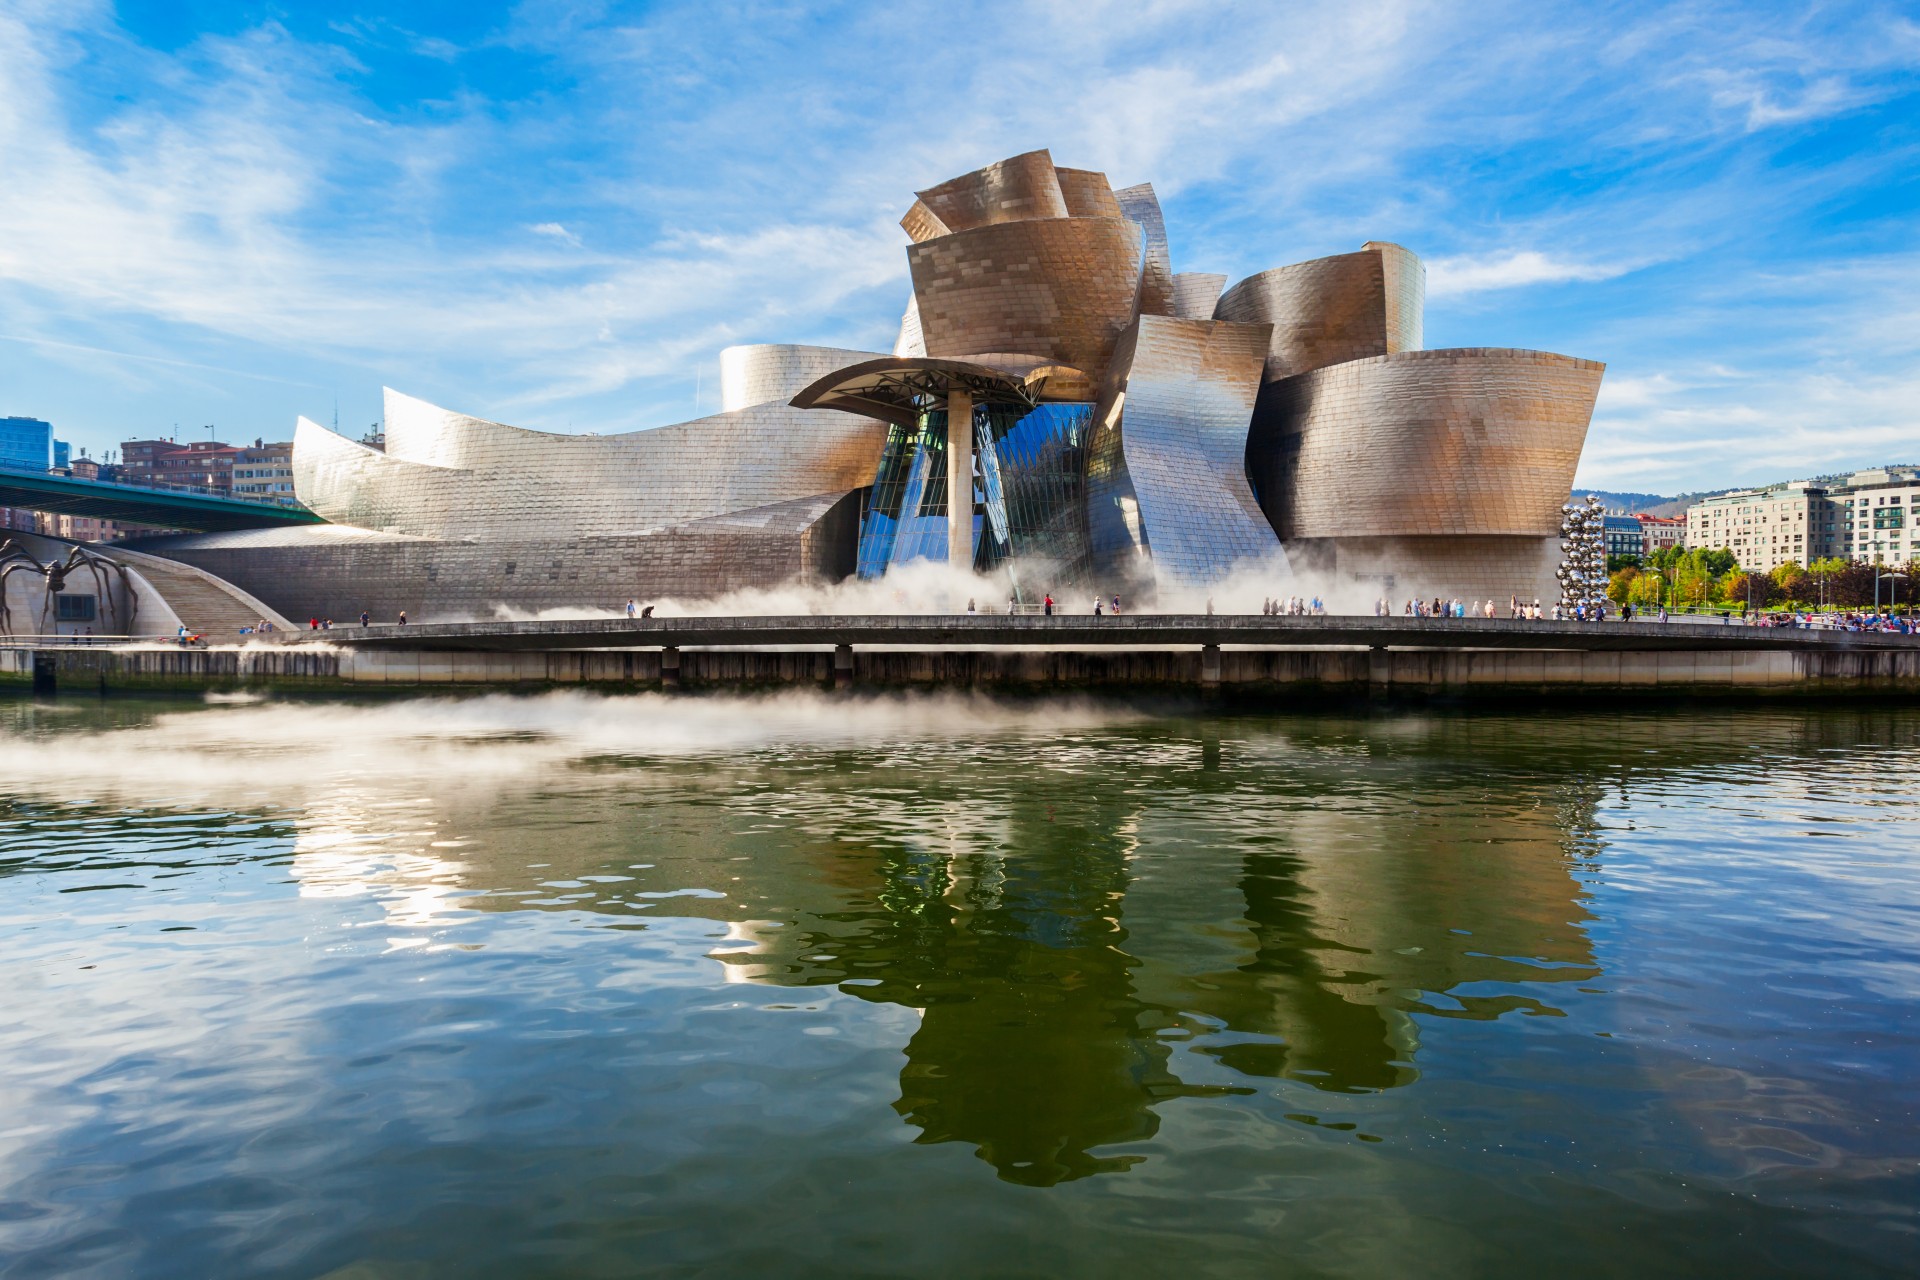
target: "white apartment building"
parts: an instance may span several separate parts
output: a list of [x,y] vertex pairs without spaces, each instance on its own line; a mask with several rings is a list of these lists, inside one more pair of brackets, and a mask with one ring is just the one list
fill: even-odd
[[1833,500],[1840,509],[1843,549],[1836,554],[1867,563],[1903,564],[1920,556],[1920,530],[1915,527],[1914,505],[1920,500],[1920,471],[1906,469],[1880,470],[1854,473],[1852,486],[1836,492]]
[[1720,495],[1688,507],[1686,545],[1690,548],[1714,548],[1730,550],[1744,570],[1764,573],[1792,560],[1803,564],[1835,554],[1838,527],[1837,508],[1823,489],[1803,480],[1787,484]]
[[1911,512],[1920,493],[1920,468],[1882,468],[1719,495],[1688,507],[1685,541],[1689,547],[1721,548],[1733,552],[1743,570],[1767,572],[1790,560],[1805,565],[1815,560],[1837,557],[1867,562],[1902,563],[1920,554],[1920,537],[1916,539]]

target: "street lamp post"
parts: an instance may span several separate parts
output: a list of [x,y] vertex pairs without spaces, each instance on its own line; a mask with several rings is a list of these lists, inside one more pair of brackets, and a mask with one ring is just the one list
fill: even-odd
[[[1874,610],[1877,616],[1879,609],[1879,585],[1883,578],[1889,581],[1896,579],[1905,579],[1908,575],[1896,572],[1880,572],[1879,564],[1876,564],[1875,583]],[[1889,607],[1893,602],[1893,589],[1889,587]]]

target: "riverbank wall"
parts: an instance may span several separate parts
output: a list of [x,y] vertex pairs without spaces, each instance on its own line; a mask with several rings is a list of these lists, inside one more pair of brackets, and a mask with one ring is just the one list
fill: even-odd
[[970,689],[1011,692],[1170,690],[1274,696],[1316,692],[1378,696],[1486,698],[1530,696],[1845,697],[1920,697],[1920,650],[1788,651],[1634,651],[1353,649],[857,650],[574,650],[490,652],[304,646],[197,649],[156,647],[0,649],[0,690],[48,693],[189,693],[242,690],[329,691],[520,689],[583,685],[622,689],[717,690],[796,687],[899,689]]

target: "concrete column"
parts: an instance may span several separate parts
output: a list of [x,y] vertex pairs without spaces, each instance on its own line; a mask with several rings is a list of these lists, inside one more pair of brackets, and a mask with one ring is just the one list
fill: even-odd
[[1371,697],[1383,697],[1388,694],[1391,682],[1391,663],[1385,646],[1370,646],[1368,653],[1369,693]]
[[1204,644],[1201,649],[1201,662],[1200,681],[1203,694],[1212,695],[1219,693],[1221,681],[1221,656],[1219,646],[1215,644]]
[[681,655],[678,647],[669,646],[662,648],[660,661],[662,690],[667,691],[677,690],[681,683]]
[[973,434],[972,430],[973,400],[970,392],[950,389],[948,402],[947,465],[949,497],[948,559],[950,565],[970,571],[973,563]]
[[850,645],[835,645],[833,656],[833,688],[841,690],[850,688],[853,682],[853,653]]

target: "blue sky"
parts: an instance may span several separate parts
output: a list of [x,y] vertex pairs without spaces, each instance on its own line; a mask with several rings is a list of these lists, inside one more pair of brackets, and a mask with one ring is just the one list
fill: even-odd
[[1021,150],[1050,146],[1058,163],[1155,183],[1168,214],[1176,268],[1233,275],[1395,239],[1429,262],[1428,346],[1530,346],[1609,363],[1579,483],[1673,493],[1920,456],[1920,6],[1909,4],[1200,3],[914,4],[329,3],[324,5],[0,0],[0,412],[39,415],[95,454],[128,436],[286,438],[300,412],[357,434],[378,417],[383,383],[468,412],[542,429],[614,432],[713,412],[716,351],[745,340],[888,347],[908,288],[899,218],[916,189]]

